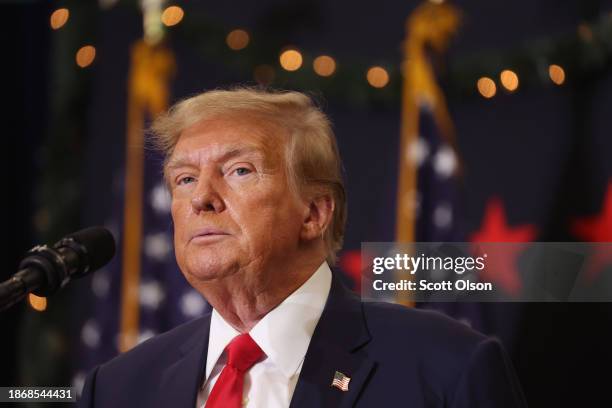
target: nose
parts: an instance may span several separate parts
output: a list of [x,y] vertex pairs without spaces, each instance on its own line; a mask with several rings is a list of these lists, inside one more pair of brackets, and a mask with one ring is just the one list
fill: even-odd
[[218,213],[225,209],[225,204],[217,188],[214,186],[212,181],[208,178],[201,178],[198,183],[191,199],[192,206],[196,214],[202,211]]

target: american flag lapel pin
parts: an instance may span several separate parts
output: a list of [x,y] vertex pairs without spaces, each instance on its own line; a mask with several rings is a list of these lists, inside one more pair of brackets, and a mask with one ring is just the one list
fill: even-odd
[[332,381],[331,386],[335,387],[345,392],[348,391],[348,385],[351,379],[351,378],[347,376],[341,372],[337,371],[335,371],[334,377]]

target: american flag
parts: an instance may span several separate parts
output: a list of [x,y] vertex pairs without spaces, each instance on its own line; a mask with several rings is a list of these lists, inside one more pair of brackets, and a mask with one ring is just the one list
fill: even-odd
[[461,240],[456,216],[457,210],[457,182],[456,171],[458,167],[458,159],[453,148],[442,137],[428,104],[421,104],[419,118],[419,133],[408,153],[413,161],[417,169],[417,193],[415,199],[415,242],[437,242]]
[[348,385],[350,381],[350,377],[348,377],[344,374],[338,371],[336,371],[334,375],[333,382],[332,380],[331,386],[335,387],[343,391],[348,391]]
[[[429,105],[423,103],[420,107],[418,136],[408,153],[414,162],[417,172],[417,189],[415,211],[415,242],[461,242],[466,240],[465,231],[465,226],[461,224],[460,178],[456,175],[460,164],[454,149],[443,137]],[[417,307],[439,310],[478,330],[485,330],[483,311],[481,305],[474,303],[422,303]]]

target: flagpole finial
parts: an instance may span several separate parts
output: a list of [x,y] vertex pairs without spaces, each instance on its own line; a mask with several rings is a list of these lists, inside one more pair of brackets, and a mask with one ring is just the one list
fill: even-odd
[[451,4],[444,2],[436,2],[428,1],[416,7],[406,20],[406,30],[409,42],[418,43],[422,46],[426,45],[430,46],[438,52],[444,52],[447,48],[450,40],[457,31],[461,21],[461,13],[459,9]]
[[150,45],[156,45],[164,38],[164,27],[161,19],[162,13],[162,7],[166,0],[141,0],[141,5],[143,16],[143,36],[145,41]]

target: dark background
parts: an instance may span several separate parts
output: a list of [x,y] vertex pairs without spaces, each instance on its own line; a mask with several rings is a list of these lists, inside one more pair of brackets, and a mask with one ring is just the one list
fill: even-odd
[[[7,176],[5,222],[9,244],[1,274],[3,279],[15,272],[20,258],[27,249],[38,242],[50,242],[84,225],[105,223],[113,203],[113,170],[123,165],[127,76],[130,44],[143,34],[137,7],[127,1],[100,12],[95,2],[27,2],[3,3],[6,77],[10,110],[4,110]],[[568,217],[599,213],[608,181],[612,176],[612,71],[608,62],[587,70],[561,87],[528,82],[512,95],[501,92],[491,100],[457,90],[448,71],[442,75],[466,168],[461,223],[466,234],[479,229],[487,200],[494,195],[503,199],[509,224],[528,224],[538,227],[537,241],[577,241],[567,227]],[[500,336],[509,350],[531,406],[612,406],[608,381],[612,364],[611,307],[607,304],[482,305],[491,333]],[[329,52],[339,60],[400,65],[405,19],[418,2],[377,1],[304,1],[286,2],[268,1],[180,2],[187,14],[200,13],[216,24],[263,32],[280,45],[295,44],[312,53]],[[345,167],[350,206],[345,249],[358,249],[362,241],[393,241],[395,232],[395,197],[400,118],[399,97],[382,100],[338,97],[313,90],[325,100],[325,110],[333,120]],[[466,18],[444,61],[451,68],[464,60],[491,60],[541,39],[553,39],[575,33],[580,23],[596,21],[612,12],[610,1],[520,1],[508,2],[456,1]],[[173,100],[207,89],[235,83],[254,82],[243,71],[206,57],[177,35],[169,38],[179,68],[173,82]],[[2,331],[0,385],[29,385],[26,373],[46,368],[32,366],[28,347],[39,347],[33,339],[37,326],[27,322],[32,311],[21,305],[0,315]],[[61,35],[49,29],[48,19],[53,9],[67,4],[82,8],[81,18]],[[88,70],[77,70],[72,62],[74,43],[95,42],[98,58]],[[68,363],[60,370],[50,370],[42,385],[65,385],[71,381]],[[70,295],[61,293],[56,302],[65,306],[48,311],[50,315],[65,320]],[[77,206],[78,212],[64,212],[68,204]],[[62,347],[70,356],[72,344]],[[76,88],[64,93],[66,84]],[[50,192],[47,186],[60,187]]]

